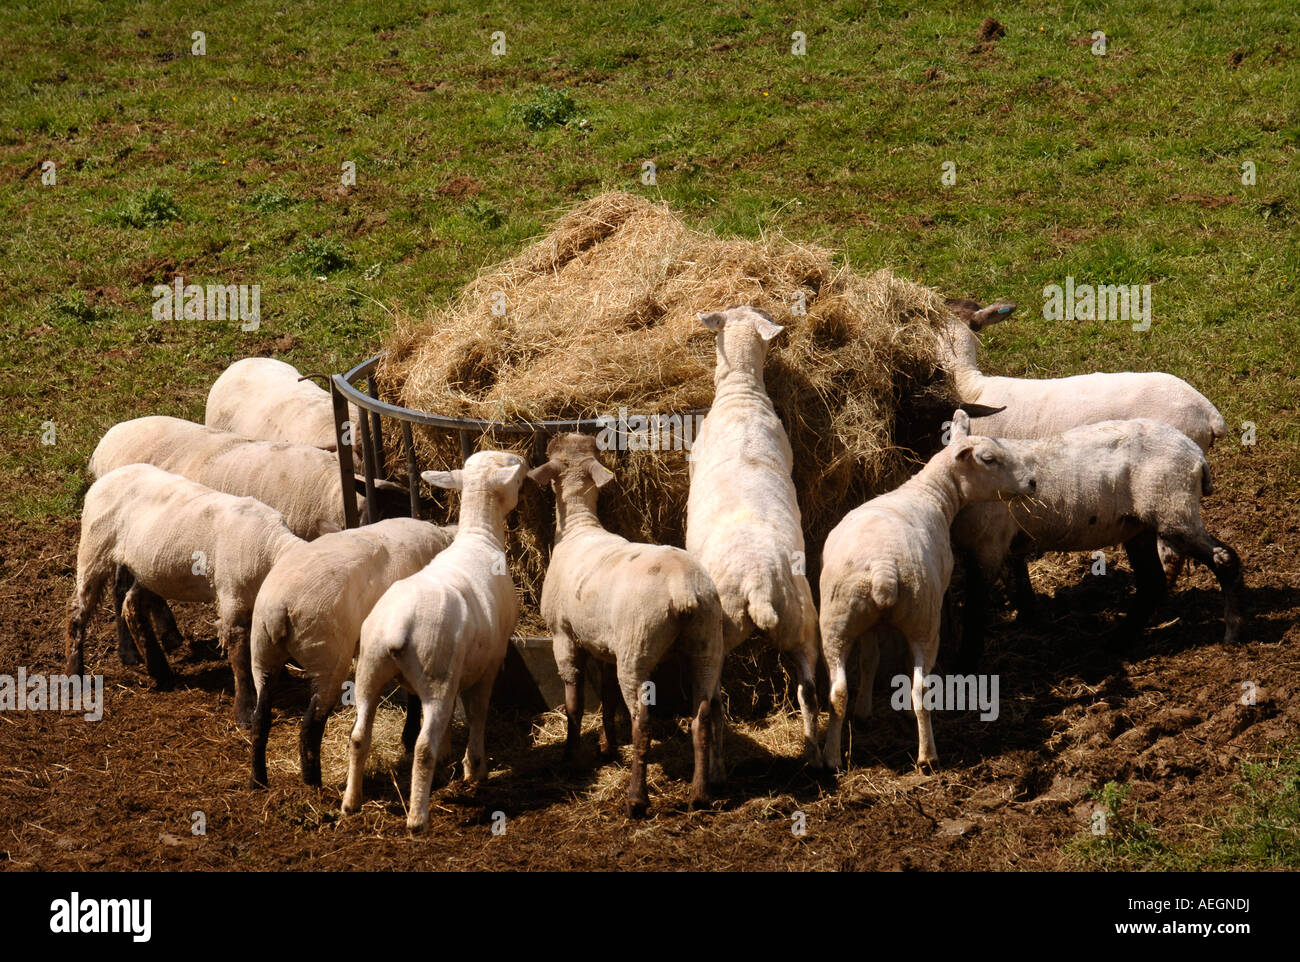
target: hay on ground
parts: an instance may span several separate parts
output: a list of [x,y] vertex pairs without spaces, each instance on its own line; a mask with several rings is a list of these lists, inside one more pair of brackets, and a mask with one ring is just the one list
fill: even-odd
[[[752,240],[723,239],[690,229],[667,208],[625,192],[599,195],[564,215],[545,236],[510,260],[482,272],[455,301],[422,317],[399,316],[378,375],[383,398],[408,408],[455,417],[528,420],[633,415],[671,415],[709,407],[713,397],[714,341],[695,314],[746,303],[767,309],[787,330],[773,342],[766,368],[766,387],[789,434],[812,574],[825,536],[849,509],[902,480],[916,456],[901,444],[907,421],[921,419],[936,436],[943,411],[951,412],[956,393],[939,364],[935,340],[945,309],[934,291],[881,270],[864,277],[835,262],[832,251],[775,237]],[[682,545],[688,477],[683,450],[628,451],[606,459],[619,478],[601,493],[601,517],[609,528],[636,540]],[[525,617],[534,612],[545,565],[544,543],[551,537],[551,498],[528,491],[512,530],[509,554],[525,600]],[[456,433],[416,428],[417,447],[423,467],[451,467],[461,462]],[[478,447],[506,447],[531,456],[532,439],[504,435],[479,439]],[[403,476],[399,451],[389,449],[392,475]]]

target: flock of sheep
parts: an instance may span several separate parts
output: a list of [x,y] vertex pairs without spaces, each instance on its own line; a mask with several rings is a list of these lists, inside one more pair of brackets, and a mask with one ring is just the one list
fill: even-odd
[[[945,341],[962,404],[1002,408],[973,436],[966,413],[954,412],[949,441],[910,481],[850,512],[828,536],[822,556],[819,615],[803,565],[805,547],[787,435],[766,392],[763,374],[768,345],[782,330],[765,311],[746,305],[699,316],[716,338],[715,400],[693,445],[684,549],[634,543],[604,529],[597,514],[598,490],[613,479],[590,435],[551,437],[546,462],[532,469],[515,453],[480,450],[455,471],[424,471],[426,483],[461,492],[459,524],[445,528],[407,517],[407,492],[386,482],[362,508],[362,527],[345,529],[330,396],[280,361],[256,358],[236,362],[212,386],[204,425],[167,417],[141,417],[108,430],[91,459],[67,638],[67,671],[81,674],[85,622],[112,581],[121,660],[145,664],[160,688],[172,683],[165,652],[182,642],[166,600],[216,602],[221,639],[234,673],[236,721],[253,732],[251,784],[264,787],[272,689],[291,658],[312,680],[300,743],[303,781],[320,785],[322,732],[356,657],[356,706],[343,811],[357,811],[377,702],[395,678],[411,695],[403,743],[414,755],[408,829],[425,829],[435,766],[446,751],[457,696],[470,726],[463,773],[470,782],[485,777],[484,735],[491,690],[518,618],[518,600],[505,555],[505,527],[527,477],[556,496],[555,542],[540,601],[565,689],[568,758],[578,746],[588,660],[605,662],[601,753],[615,750],[615,708],[622,701],[633,719],[629,814],[647,811],[645,759],[650,737],[646,682],[669,648],[685,653],[691,664],[694,806],[725,776],[720,679],[725,656],[756,631],[794,658],[807,762],[838,769],[848,696],[848,662],[857,648],[860,678],[854,716],[867,718],[882,632],[901,632],[910,655],[919,765],[938,761],[923,689],[938,650],[942,604],[958,552],[968,572],[961,664],[969,670],[978,658],[987,589],[1009,561],[1021,607],[1032,598],[1024,558],[1033,552],[1090,550],[1124,542],[1139,591],[1129,619],[1140,628],[1188,556],[1210,567],[1225,597],[1225,640],[1236,641],[1242,628],[1240,563],[1234,551],[1205,532],[1199,499],[1212,490],[1205,452],[1226,427],[1215,406],[1184,382],[1167,374],[1100,374],[1040,380],[987,377],[977,369],[977,331],[1009,314],[1015,305],[948,301],[952,319]],[[831,678],[829,724],[819,743],[815,669],[823,657]]]

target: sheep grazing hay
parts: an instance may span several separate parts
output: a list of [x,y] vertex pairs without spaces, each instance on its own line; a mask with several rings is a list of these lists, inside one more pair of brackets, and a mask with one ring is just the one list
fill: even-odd
[[[610,192],[582,204],[561,217],[549,233],[517,256],[481,273],[453,303],[419,318],[401,315],[387,342],[378,378],[383,399],[409,408],[451,416],[502,420],[572,418],[680,413],[709,407],[713,396],[714,340],[695,314],[746,303],[767,309],[787,330],[774,341],[765,372],[767,388],[790,436],[813,578],[817,553],[828,532],[850,508],[900,481],[913,454],[900,445],[908,421],[936,434],[945,409],[950,416],[957,397],[937,355],[936,342],[946,311],[936,292],[882,270],[865,277],[835,263],[831,251],[774,237],[726,240],[690,229],[666,207],[624,192]],[[608,528],[631,539],[682,545],[688,477],[683,450],[654,450],[606,456],[618,478],[602,492],[601,515]],[[526,490],[507,549],[525,600],[524,618],[533,621],[544,570],[543,542],[551,536],[551,499]],[[461,463],[459,441],[453,433],[416,429],[422,466],[445,468]],[[533,456],[531,438],[503,435],[478,441]],[[390,446],[387,462],[394,477],[403,476],[399,452]]]

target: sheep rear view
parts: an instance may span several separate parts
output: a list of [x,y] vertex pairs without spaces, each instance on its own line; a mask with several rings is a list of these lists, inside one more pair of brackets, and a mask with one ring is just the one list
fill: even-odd
[[427,828],[431,787],[437,759],[445,750],[456,697],[460,695],[470,727],[464,763],[466,782],[478,782],[488,774],[484,746],[487,711],[494,679],[505,658],[509,638],[518,618],[518,602],[504,552],[505,518],[516,505],[527,465],[517,454],[485,450],[471,455],[461,471],[424,471],[422,478],[435,486],[463,491],[458,528],[453,542],[420,571],[390,585],[362,624],[356,679],[357,719],[350,738],[348,779],[342,807],[345,814],[354,812],[360,807],[365,760],[369,751],[374,714],[384,687],[395,678],[421,700],[421,725],[415,748],[407,826],[413,834]]
[[671,648],[687,655],[692,667],[692,732],[695,760],[690,802],[693,807],[708,803],[710,777],[721,777],[712,738],[713,718],[721,714],[719,683],[723,656],[722,611],[717,592],[705,571],[686,551],[672,547],[633,543],[603,528],[596,513],[598,490],[615,477],[599,462],[595,439],[580,433],[554,437],[547,446],[547,462],[528,474],[540,487],[553,486],[556,500],[556,538],[541,597],[542,614],[552,632],[557,668],[564,683],[567,720],[566,759],[571,759],[578,746],[582,722],[586,667],[589,655],[603,663],[602,753],[611,754],[616,747],[616,699],[621,698],[631,716],[633,751],[627,810],[632,817],[644,816],[648,807],[645,769],[650,740],[651,673]]
[[271,722],[271,704],[280,670],[293,657],[311,679],[311,697],[303,719],[300,738],[301,778],[307,785],[321,785],[320,749],[326,720],[337,703],[358,647],[361,625],[381,595],[394,582],[417,572],[452,541],[455,531],[415,519],[397,517],[359,528],[330,534],[287,551],[270,571],[258,594],[252,618],[252,676],[257,695],[254,723],[251,786],[263,787],[267,784],[266,751]]
[[[685,547],[712,579],[722,603],[724,651],[729,653],[757,629],[777,650],[794,655],[798,684],[797,692],[804,728],[804,757],[812,766],[820,766],[821,757],[817,742],[817,615],[805,570],[804,539],[799,506],[791,475],[794,460],[788,437],[767,393],[763,374],[768,342],[783,330],[768,314],[748,305],[700,315],[701,322],[716,336],[715,400],[699,431],[691,452]],[[721,752],[723,722],[720,713],[715,719],[714,752]]]
[[854,509],[834,528],[826,540],[820,584],[822,646],[831,680],[830,707],[824,755],[827,767],[840,768],[842,731],[846,715],[848,691],[847,664],[855,643],[860,646],[860,688],[857,714],[864,717],[870,713],[871,691],[879,656],[878,632],[893,630],[903,634],[912,660],[911,701],[918,728],[918,765],[934,765],[938,758],[928,712],[923,697],[926,677],[934,663],[939,645],[942,604],[954,564],[949,529],[959,510],[967,503],[1030,494],[1036,485],[1034,461],[989,438],[968,436],[969,418],[959,410],[953,416],[952,441],[903,485]]

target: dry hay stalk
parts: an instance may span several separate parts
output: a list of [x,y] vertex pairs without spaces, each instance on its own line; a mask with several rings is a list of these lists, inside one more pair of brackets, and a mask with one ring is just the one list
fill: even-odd
[[[385,401],[453,417],[527,420],[613,416],[624,406],[630,415],[674,414],[709,407],[713,395],[714,341],[695,313],[745,303],[766,308],[787,331],[774,341],[765,372],[768,390],[790,436],[813,576],[824,537],[848,510],[899,481],[912,454],[900,445],[904,420],[923,420],[935,434],[944,408],[950,415],[955,394],[939,364],[934,341],[945,309],[934,291],[881,270],[865,278],[834,262],[832,251],[769,236],[756,241],[722,239],[688,229],[667,207],[617,191],[588,201],[563,216],[548,234],[514,258],[481,273],[453,303],[421,318],[400,315],[378,377]],[[601,515],[607,526],[632,539],[682,545],[688,477],[684,453],[675,451],[631,451],[609,460],[619,479],[602,493]],[[509,554],[529,611],[535,609],[544,570],[543,541],[550,537],[550,497],[527,492],[512,530]],[[444,467],[460,464],[460,448],[454,432],[416,429],[417,447],[423,465]],[[531,438],[504,435],[480,439],[479,447],[502,446],[531,456]],[[402,476],[398,451],[387,452],[392,476]],[[506,314],[493,314],[503,295]],[[801,293],[806,313],[794,313]]]

